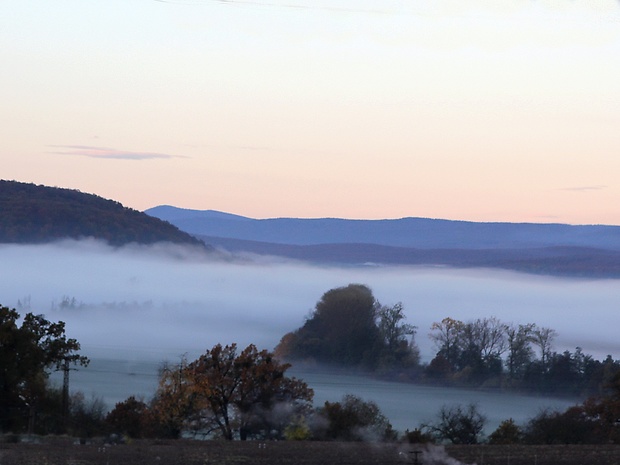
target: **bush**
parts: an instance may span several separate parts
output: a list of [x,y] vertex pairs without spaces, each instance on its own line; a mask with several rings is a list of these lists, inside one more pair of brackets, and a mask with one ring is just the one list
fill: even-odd
[[314,421],[315,426],[313,434],[316,439],[348,441],[391,441],[396,439],[397,435],[392,426],[380,410],[376,403],[369,401],[365,401],[358,397],[350,394],[344,396],[341,402],[325,402],[324,407],[318,409],[316,414],[319,418]]
[[489,437],[489,444],[498,445],[516,444],[523,442],[523,433],[520,427],[516,424],[512,418],[503,421],[493,433]]

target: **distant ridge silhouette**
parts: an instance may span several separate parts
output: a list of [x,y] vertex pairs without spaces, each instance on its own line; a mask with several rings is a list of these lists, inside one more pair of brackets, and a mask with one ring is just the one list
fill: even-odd
[[256,219],[210,210],[205,211],[182,209],[170,206],[160,206],[145,211],[150,215],[163,219],[210,244],[235,253],[247,253],[278,256],[319,263],[429,265],[502,268],[526,272],[591,277],[620,277],[620,226],[490,222],[484,223],[422,218],[409,218],[382,220],[353,220],[333,218],[309,219],[286,218]]

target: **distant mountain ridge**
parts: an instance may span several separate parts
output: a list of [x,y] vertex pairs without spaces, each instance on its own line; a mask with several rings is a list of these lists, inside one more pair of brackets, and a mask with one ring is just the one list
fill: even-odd
[[215,237],[292,245],[307,245],[352,243],[428,249],[496,249],[534,248],[562,246],[601,248],[620,251],[620,226],[528,223],[511,223],[493,222],[487,223],[410,217],[399,219],[371,220],[355,220],[332,218],[306,219],[288,218],[256,219],[210,210],[192,210],[166,206],[161,206],[147,209],[145,213],[170,222],[188,233]]
[[181,229],[202,239],[206,242],[234,253],[248,252],[253,254],[278,256],[313,262],[360,265],[367,264],[430,265],[501,268],[534,273],[598,277],[620,277],[620,226],[519,223],[485,223],[419,218],[408,218],[389,220],[352,220],[331,218],[313,219],[280,218],[268,219],[256,219],[210,210],[205,211],[182,209],[170,206],[160,206],[145,211],[146,213],[171,222]]
[[123,206],[117,202],[75,190],[4,180],[0,180],[0,243],[45,243],[66,238],[75,239],[91,237],[104,240],[113,245],[122,245],[130,243],[149,244],[160,242],[167,242],[205,246],[202,241],[167,222]]

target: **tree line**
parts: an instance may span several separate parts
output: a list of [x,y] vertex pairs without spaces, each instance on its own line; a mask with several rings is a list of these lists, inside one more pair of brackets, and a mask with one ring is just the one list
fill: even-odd
[[433,341],[438,350],[431,362],[423,367],[418,379],[456,385],[493,387],[558,395],[584,396],[602,393],[611,380],[620,370],[620,363],[609,355],[602,361],[597,360],[577,347],[574,352],[566,351],[559,353],[553,350],[553,343],[557,335],[556,331],[547,327],[540,327],[533,323],[523,324],[507,324],[492,316],[465,322],[449,318],[433,323],[429,336]]
[[279,361],[269,350],[259,350],[252,344],[240,351],[235,343],[224,346],[217,344],[192,362],[184,358],[178,364],[163,364],[159,373],[158,389],[152,399],[146,401],[132,396],[116,404],[110,412],[99,398],[86,399],[80,391],[69,395],[68,386],[58,388],[50,385],[49,376],[53,370],[68,370],[71,365],[88,366],[89,358],[79,354],[80,343],[66,336],[64,322],[51,322],[40,315],[28,313],[22,318],[16,310],[0,305],[0,433],[67,434],[84,438],[116,434],[120,437],[141,438],[178,438],[185,436],[231,440],[264,439],[338,439],[351,440],[396,438],[396,434],[375,403],[349,395],[340,402],[326,402],[323,407],[313,408],[313,390],[302,380],[287,376],[286,372],[292,365]]
[[480,318],[466,322],[448,317],[432,324],[429,335],[437,351],[429,363],[420,363],[420,352],[415,339],[417,327],[407,323],[402,303],[383,305],[375,299],[370,288],[359,283],[329,290],[321,298],[300,328],[283,336],[275,351],[279,357],[299,363],[317,363],[361,370],[386,378],[444,385],[509,389],[557,395],[583,396],[602,393],[614,375],[620,371],[620,362],[609,356],[600,362],[578,348],[560,353],[554,351],[553,346],[557,333],[554,329],[530,323],[524,324],[505,323],[494,317]]
[[562,411],[544,409],[521,425],[517,424],[512,418],[506,419],[486,438],[483,432],[487,419],[475,404],[463,405],[446,405],[442,406],[434,421],[404,433],[403,439],[413,443],[435,442],[457,444],[473,444],[484,443],[500,445],[513,444],[620,444],[620,373],[616,373],[606,386],[605,394],[588,398],[582,403]]

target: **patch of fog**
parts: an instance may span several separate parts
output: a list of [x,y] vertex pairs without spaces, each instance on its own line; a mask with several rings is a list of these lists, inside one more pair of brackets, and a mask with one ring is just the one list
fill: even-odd
[[[445,450],[443,446],[438,446],[430,444],[427,444],[421,447],[422,456],[425,461],[421,462],[429,465],[465,465],[464,463],[457,460],[449,456]],[[475,462],[470,465],[476,465]]]
[[[465,464],[449,456],[443,446],[430,444],[419,444],[417,445],[413,445],[403,446],[399,452],[399,459],[406,463],[418,463],[428,465],[465,465]],[[470,465],[477,465],[474,463]]]
[[[271,350],[285,333],[299,327],[324,291],[351,283],[362,283],[370,286],[378,300],[385,304],[403,302],[408,322],[418,327],[417,341],[424,360],[431,360],[435,350],[427,336],[432,323],[448,316],[465,321],[494,316],[507,323],[533,323],[555,329],[559,335],[555,342],[555,351],[573,350],[578,346],[598,359],[620,353],[616,330],[620,325],[620,280],[563,279],[498,271],[419,267],[321,267],[279,260],[241,261],[218,260],[196,249],[165,245],[112,248],[98,241],[64,241],[53,245],[0,245],[0,259],[4,272],[0,284],[0,303],[12,307],[29,295],[31,310],[54,320],[67,321],[67,334],[78,339],[87,355],[122,356],[153,359],[173,358],[185,353],[192,357],[217,343],[237,342],[241,347],[251,343]],[[63,296],[75,299],[74,305],[63,305]]]

